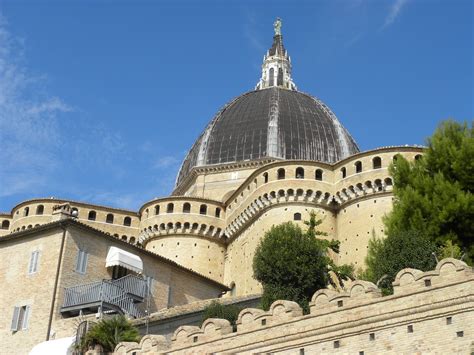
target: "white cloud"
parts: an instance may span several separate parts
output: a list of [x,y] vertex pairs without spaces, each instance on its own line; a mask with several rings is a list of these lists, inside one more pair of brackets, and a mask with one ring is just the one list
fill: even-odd
[[264,53],[266,49],[263,43],[261,38],[261,34],[257,27],[258,27],[259,23],[254,13],[247,13],[246,20],[243,29],[244,35],[250,43],[252,47],[256,49],[260,53]]
[[391,7],[389,12],[382,27],[382,29],[386,28],[393,24],[396,19],[400,14],[402,10],[402,9],[406,4],[409,0],[395,0]]
[[71,111],[70,107],[59,98],[46,94],[44,86],[45,77],[34,76],[29,73],[25,64],[23,41],[11,35],[7,27],[7,22],[0,12],[0,138],[2,153],[2,163],[0,167],[0,196],[8,196],[38,189],[47,183],[46,175],[56,168],[56,153],[61,143],[61,137],[58,120],[59,113]]
[[153,168],[158,169],[168,168],[172,167],[176,167],[179,163],[180,162],[176,157],[172,156],[165,156],[157,159],[155,163],[153,164]]

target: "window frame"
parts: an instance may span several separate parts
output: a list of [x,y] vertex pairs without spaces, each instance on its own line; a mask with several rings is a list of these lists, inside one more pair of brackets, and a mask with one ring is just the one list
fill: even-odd
[[87,273],[88,255],[87,251],[80,249],[79,248],[77,255],[76,261],[75,272],[83,275]]
[[10,330],[14,332],[16,332],[22,330],[28,330],[30,314],[31,314],[31,306],[29,305],[24,305],[20,306],[15,306],[14,309],[12,317],[12,321]]
[[39,249],[33,250],[30,255],[30,258],[28,266],[28,275],[32,275],[36,274],[39,270],[39,266],[40,250]]

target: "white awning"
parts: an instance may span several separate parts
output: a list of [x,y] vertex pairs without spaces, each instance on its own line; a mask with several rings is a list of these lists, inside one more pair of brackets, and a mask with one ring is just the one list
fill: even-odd
[[143,263],[140,257],[136,255],[116,247],[110,247],[107,256],[106,263],[106,267],[110,267],[118,265],[128,269],[137,273],[141,273],[143,270]]
[[28,355],[69,355],[73,353],[73,344],[75,340],[75,337],[69,337],[65,338],[61,338],[55,340],[45,341],[34,346]]

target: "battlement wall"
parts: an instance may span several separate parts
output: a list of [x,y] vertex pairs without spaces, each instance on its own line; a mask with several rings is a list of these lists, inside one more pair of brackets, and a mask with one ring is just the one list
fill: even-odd
[[372,283],[359,280],[346,287],[345,293],[329,289],[320,290],[315,293],[310,304],[310,314],[302,315],[302,309],[295,302],[279,300],[273,303],[269,311],[250,308],[241,311],[237,323],[237,331],[234,332],[229,322],[221,319],[207,319],[201,327],[183,326],[176,330],[170,342],[157,335],[147,335],[138,343],[120,343],[114,351],[118,354],[135,354],[177,353],[181,354],[204,353],[351,353],[366,354],[389,353],[445,353],[464,354],[474,351],[474,270],[461,261],[449,258],[440,261],[434,270],[426,272],[413,269],[404,269],[399,272],[394,282],[394,295],[383,297],[380,290]]

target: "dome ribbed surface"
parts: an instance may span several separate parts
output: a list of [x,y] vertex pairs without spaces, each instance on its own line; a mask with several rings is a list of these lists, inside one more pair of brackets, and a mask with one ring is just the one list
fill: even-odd
[[249,92],[236,98],[219,111],[194,144],[183,162],[177,178],[177,186],[189,173],[193,167],[267,158],[309,160],[333,163],[359,152],[359,148],[351,136],[328,107],[318,99],[299,92],[273,87],[267,89]]

